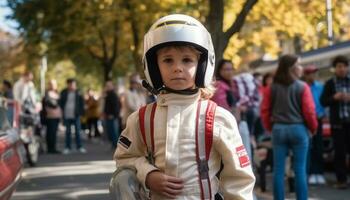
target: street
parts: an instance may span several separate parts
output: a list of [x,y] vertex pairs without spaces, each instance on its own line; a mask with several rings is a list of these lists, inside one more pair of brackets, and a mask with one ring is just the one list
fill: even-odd
[[[87,155],[76,152],[67,155],[57,154],[43,154],[40,156],[38,166],[30,168],[27,165],[23,172],[22,180],[12,198],[12,200],[71,200],[75,199],[84,200],[109,199],[108,190],[109,179],[115,168],[115,164],[112,160],[113,152],[107,142],[102,143],[102,141],[93,140],[91,141],[85,141],[85,146],[88,151]],[[59,149],[63,149],[63,138],[60,137]]]
[[[22,180],[12,198],[12,200],[97,200],[109,199],[108,189],[108,185],[110,177],[115,168],[112,158],[113,153],[108,142],[101,139],[86,140],[84,136],[85,147],[89,150],[87,154],[82,154],[75,152],[67,155],[57,154],[41,154],[38,165],[31,168],[26,166],[23,172]],[[350,189],[344,190],[337,190],[332,188],[331,185],[335,180],[333,173],[327,173],[326,178],[329,185],[319,186],[309,186],[309,200],[350,200]],[[272,173],[267,174],[267,192],[261,193],[257,187],[255,192],[259,200],[272,200]],[[292,194],[288,193],[288,188],[286,188],[286,199],[295,199],[294,193]],[[61,133],[59,137],[59,149],[63,149],[63,137]]]

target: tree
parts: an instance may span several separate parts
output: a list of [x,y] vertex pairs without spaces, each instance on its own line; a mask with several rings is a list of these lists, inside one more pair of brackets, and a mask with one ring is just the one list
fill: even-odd
[[[70,59],[78,66],[77,69],[85,73],[98,72],[102,71],[95,66],[102,66],[103,80],[111,79],[113,72],[122,72],[131,68],[140,68],[141,64],[141,45],[142,37],[147,29],[150,22],[157,15],[158,5],[154,0],[148,0],[141,2],[134,0],[102,0],[98,1],[88,0],[75,0],[77,1],[65,0],[58,1],[52,0],[30,0],[26,1],[18,0],[8,0],[9,7],[13,10],[12,20],[13,19],[19,22],[19,28],[22,33],[27,45],[32,46],[38,57],[48,53],[51,61],[59,61],[63,59]],[[48,47],[46,52],[39,49],[42,43]]]
[[[272,58],[276,58],[283,53],[297,53],[326,46],[328,45],[327,36],[325,1],[298,0],[294,1],[274,0],[259,0],[247,17],[244,25],[239,33],[231,37],[229,44],[225,51],[224,57],[233,60],[237,64],[242,65],[260,57],[266,55]],[[350,10],[350,0],[333,0],[333,26],[336,41],[343,41],[349,39],[350,35],[345,33],[350,33],[348,28],[350,24],[349,16]],[[224,21],[224,26],[227,27],[233,17],[231,16]],[[233,10],[232,6],[229,10]]]
[[26,54],[20,54],[23,50],[23,41],[18,37],[7,32],[3,31],[0,28],[0,73],[4,79],[6,79],[10,81],[14,81],[15,80],[26,70],[27,70],[25,65],[26,63]]
[[224,31],[224,13],[225,15],[224,9],[225,7],[224,0],[209,0],[209,12],[206,21],[209,30],[211,34],[214,45],[216,60],[222,59],[224,52],[228,45],[230,38],[235,34],[239,32],[242,27],[247,16],[257,2],[259,0],[246,0],[242,7],[241,11],[237,15],[236,19],[226,31]]
[[[35,50],[38,57],[48,53],[50,60],[61,60],[66,58],[70,58],[78,64],[88,58],[89,63],[83,62],[85,65],[78,68],[84,68],[89,70],[96,68],[96,64],[91,58],[95,59],[103,69],[103,76],[104,80],[111,78],[112,69],[117,59],[120,49],[120,41],[123,40],[121,31],[121,27],[124,20],[123,15],[116,15],[116,10],[121,10],[121,2],[117,1],[110,2],[108,1],[76,1],[64,0],[60,1],[50,0],[45,1],[35,0],[26,1],[16,0],[9,0],[8,2],[13,11],[12,18],[19,22],[19,26],[27,45],[36,47]],[[46,52],[40,52],[39,46],[43,43],[48,47]]]

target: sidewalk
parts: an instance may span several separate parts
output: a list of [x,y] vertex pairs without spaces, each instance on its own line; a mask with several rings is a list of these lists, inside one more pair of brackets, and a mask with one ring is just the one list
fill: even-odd
[[[102,200],[109,199],[109,192],[108,190],[110,177],[115,169],[115,164],[112,158],[114,152],[111,148],[109,143],[98,140],[87,140],[86,137],[82,137],[84,145],[88,152],[85,154],[81,154],[74,150],[71,154],[66,155],[58,154],[41,154],[37,166],[31,168],[27,166],[24,168],[22,176],[22,180],[18,186],[11,200],[95,200],[100,199]],[[63,134],[59,134],[58,150],[63,150]],[[73,148],[75,147],[73,142]]]
[[[350,200],[350,184],[348,189],[344,190],[339,190],[332,187],[332,186],[335,182],[335,176],[333,173],[327,172],[325,176],[327,183],[326,185],[309,185],[309,192],[308,196],[309,196],[308,200]],[[263,193],[259,190],[261,189],[256,186],[255,191],[256,194],[258,198],[258,200],[271,200],[273,199],[272,188],[272,173],[268,173],[270,174],[267,174],[267,191]],[[289,184],[285,183],[286,200],[291,200],[296,199],[295,197],[295,193],[289,193],[288,189],[288,185]],[[257,183],[256,185],[258,185],[258,181]]]

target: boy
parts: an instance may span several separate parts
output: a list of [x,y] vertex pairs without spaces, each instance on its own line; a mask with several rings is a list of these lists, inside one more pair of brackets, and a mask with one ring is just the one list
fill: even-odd
[[330,112],[330,120],[332,135],[334,143],[335,151],[334,163],[337,182],[334,186],[338,189],[347,189],[347,173],[346,160],[347,154],[350,150],[350,136],[349,132],[350,126],[350,83],[349,66],[348,59],[344,56],[340,55],[335,57],[332,63],[334,70],[335,76],[329,79],[325,84],[323,92],[320,99],[322,106],[327,107],[329,106]]
[[[176,14],[160,18],[150,29],[144,39],[144,56],[145,74],[148,82],[146,86],[152,92],[158,94],[157,103],[152,107],[153,118],[149,119],[154,130],[152,145],[155,149],[149,155],[150,161],[146,160],[147,148],[143,132],[144,127],[140,120],[143,115],[138,112],[131,114],[128,119],[126,127],[122,134],[114,157],[118,168],[129,166],[136,168],[136,174],[139,181],[151,191],[151,199],[214,199],[215,194],[219,192],[219,188],[225,199],[253,199],[252,195],[255,179],[234,118],[229,112],[218,106],[213,117],[212,136],[212,146],[207,157],[207,163],[202,164],[203,158],[198,156],[200,141],[198,134],[201,128],[198,124],[208,123],[205,119],[198,117],[201,105],[210,104],[207,100],[213,93],[210,89],[214,68],[214,51],[210,35],[201,23],[189,16]],[[216,177],[222,161],[223,168],[220,174],[220,181]],[[208,180],[202,181],[207,176]]]

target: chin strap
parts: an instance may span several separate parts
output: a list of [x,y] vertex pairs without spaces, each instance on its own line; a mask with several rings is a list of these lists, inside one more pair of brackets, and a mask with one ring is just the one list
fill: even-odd
[[192,89],[178,90],[174,90],[165,86],[160,89],[167,91],[171,93],[174,93],[184,95],[192,95],[197,93],[199,89],[199,88]]
[[146,80],[142,80],[142,86],[145,88],[151,93],[155,95],[158,95],[160,92],[160,90],[157,90],[150,85]]
[[150,92],[155,95],[157,95],[163,90],[167,91],[167,92],[179,94],[186,95],[192,95],[197,93],[199,89],[200,88],[195,88],[193,89],[191,88],[183,90],[174,90],[165,86],[162,87],[158,89],[153,88],[146,80],[143,80],[142,83],[143,87],[147,89]]

